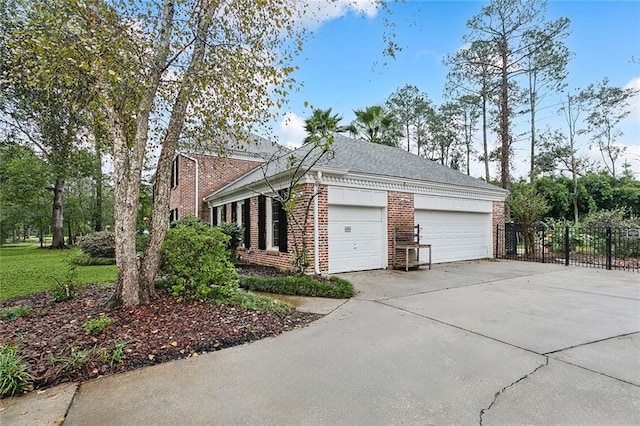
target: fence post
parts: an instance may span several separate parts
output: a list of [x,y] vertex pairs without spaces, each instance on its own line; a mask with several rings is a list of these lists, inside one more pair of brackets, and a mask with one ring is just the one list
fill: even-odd
[[612,267],[612,237],[611,228],[609,225],[606,229],[606,269],[611,271]]
[[565,266],[569,266],[570,249],[569,230],[569,226],[565,226],[564,233],[564,248],[565,262]]
[[542,252],[542,262],[544,265],[545,261],[545,232],[546,231],[542,230],[542,248],[541,246]]
[[499,248],[499,225],[496,225],[496,230],[495,249],[494,256],[496,259],[499,258],[498,252]]

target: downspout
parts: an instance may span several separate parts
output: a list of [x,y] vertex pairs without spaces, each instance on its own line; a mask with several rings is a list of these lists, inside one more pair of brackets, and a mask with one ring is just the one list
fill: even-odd
[[182,156],[194,162],[195,164],[195,178],[194,201],[194,207],[195,217],[199,217],[199,201],[198,197],[199,191],[199,164],[198,160],[185,154],[181,153]]
[[318,216],[319,208],[318,199],[319,183],[322,178],[322,172],[318,170],[316,178],[314,182],[314,266],[315,274],[318,275],[320,274],[319,256],[319,228],[318,230],[319,224]]

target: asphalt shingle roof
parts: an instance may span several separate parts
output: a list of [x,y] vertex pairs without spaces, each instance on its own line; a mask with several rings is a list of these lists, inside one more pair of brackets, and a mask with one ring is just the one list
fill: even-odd
[[[333,154],[325,156],[319,160],[315,167],[328,168],[345,172],[384,177],[392,177],[426,182],[437,183],[495,191],[503,191],[502,189],[478,179],[401,149],[350,138],[336,134],[332,147]],[[284,150],[282,156],[263,165],[264,169],[260,168],[246,175],[242,178],[222,189],[218,192],[228,192],[263,179],[266,170],[266,176],[272,176],[290,168],[288,158],[293,155],[300,159],[313,147],[307,144],[293,151]],[[315,157],[313,153],[305,161],[310,165]]]

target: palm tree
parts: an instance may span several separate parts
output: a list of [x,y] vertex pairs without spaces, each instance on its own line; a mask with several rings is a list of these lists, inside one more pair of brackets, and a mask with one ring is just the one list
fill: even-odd
[[334,133],[339,133],[347,131],[347,127],[338,125],[343,118],[336,113],[332,115],[332,107],[325,110],[317,108],[313,110],[312,116],[305,120],[305,130],[308,135],[302,143],[305,144],[316,141],[317,139],[325,137]]
[[399,138],[403,135],[393,114],[384,111],[381,106],[376,105],[367,107],[363,110],[354,110],[356,118],[348,128],[352,135],[368,141],[374,143],[397,147]]

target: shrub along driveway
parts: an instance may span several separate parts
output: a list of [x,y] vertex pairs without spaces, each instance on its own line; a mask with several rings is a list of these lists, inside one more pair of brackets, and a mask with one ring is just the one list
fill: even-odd
[[486,261],[436,265],[432,271],[381,271],[346,274],[360,293],[311,326],[273,338],[177,362],[168,363],[82,384],[68,413],[65,425],[106,424],[298,424],[634,424],[640,416],[640,289],[639,274],[504,261]]

